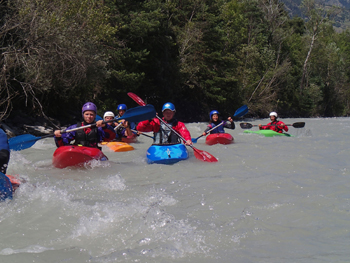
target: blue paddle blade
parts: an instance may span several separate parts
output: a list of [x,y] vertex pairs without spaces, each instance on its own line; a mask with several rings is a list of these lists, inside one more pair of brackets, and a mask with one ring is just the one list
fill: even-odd
[[138,122],[154,118],[156,115],[156,111],[153,105],[147,104],[149,105],[144,106],[140,106],[126,110],[126,111],[122,117],[116,119],[116,121],[124,119],[130,122]]
[[37,140],[41,139],[41,137],[36,137],[33,135],[29,134],[26,134],[14,137],[13,137],[8,140],[10,150],[18,151],[29,148],[33,145],[34,145]]
[[235,111],[234,117],[240,117],[248,113],[248,109],[249,110],[247,105],[243,105],[243,106],[236,110],[236,113]]

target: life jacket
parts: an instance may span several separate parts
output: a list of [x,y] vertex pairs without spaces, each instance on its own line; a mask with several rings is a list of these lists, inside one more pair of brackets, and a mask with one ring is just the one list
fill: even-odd
[[209,128],[211,129],[217,126],[217,125],[220,125],[219,127],[216,128],[210,132],[210,134],[221,133],[225,133],[224,129],[224,125],[226,124],[221,125],[222,121],[218,121],[215,123],[213,122],[208,125],[208,126],[212,126]]
[[[181,143],[180,138],[170,129],[162,122],[161,121],[159,131],[154,133],[154,143],[152,144],[162,144],[160,145],[167,144],[176,144]],[[167,123],[170,128],[177,126],[178,122],[176,119],[173,119],[173,120]]]
[[[100,141],[100,136],[99,138],[98,128],[95,126],[96,127],[86,128],[91,130],[87,133],[84,131],[87,129],[81,129],[76,131],[75,140],[74,144],[88,147],[94,147],[100,149],[102,148],[97,146]],[[77,123],[77,127],[80,127],[88,124],[82,123]]]
[[[283,129],[282,129],[277,126],[271,126],[272,130],[274,130],[274,131],[279,133],[283,133]],[[279,124],[280,121],[275,121],[268,124],[275,125],[280,125],[280,122]]]

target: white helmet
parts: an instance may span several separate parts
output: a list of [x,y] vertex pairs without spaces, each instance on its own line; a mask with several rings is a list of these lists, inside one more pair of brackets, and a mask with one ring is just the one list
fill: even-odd
[[268,115],[271,116],[275,116],[277,119],[278,116],[276,112],[272,112]]
[[105,120],[105,117],[113,117],[114,119],[115,116],[113,112],[112,111],[109,111],[105,112],[103,117]]

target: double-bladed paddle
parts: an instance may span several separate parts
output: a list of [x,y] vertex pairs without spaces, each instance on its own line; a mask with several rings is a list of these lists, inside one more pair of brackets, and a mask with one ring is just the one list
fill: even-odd
[[[124,119],[131,122],[137,122],[152,118],[157,114],[153,105],[148,105],[144,107],[138,107],[132,108],[126,111],[122,117],[108,121],[103,121],[103,123],[113,122]],[[36,141],[46,138],[55,136],[53,134],[47,135],[39,137],[35,137],[34,135],[28,134],[23,134],[25,135],[20,135],[9,139],[9,146],[10,150],[18,151],[29,148],[34,145]],[[72,132],[78,130],[92,127],[96,125],[96,123],[87,125],[67,130],[61,130],[61,133],[65,133]]]
[[[194,145],[187,145],[190,147],[194,150],[194,154],[196,158],[202,161],[209,162],[216,162],[219,160],[209,153],[205,151],[200,150],[194,147],[192,146]],[[146,106],[146,103],[139,97],[135,94],[130,92],[126,94],[130,97],[137,103],[141,106]],[[186,142],[186,140],[170,126],[157,115],[155,116],[165,125],[171,130],[180,138],[185,142]]]
[[[291,126],[295,128],[303,128],[305,126],[305,122],[295,122],[297,123],[289,124],[285,124],[285,126]],[[260,125],[253,125],[250,123],[240,123],[240,127],[243,129],[251,129],[252,127],[256,127]],[[272,124],[274,125],[263,125],[266,126],[280,126],[278,125]]]
[[[247,105],[243,105],[243,106],[236,110],[236,111],[233,117],[237,118],[242,116],[246,114],[247,112],[248,114],[248,110],[249,110]],[[218,125],[207,131],[205,135],[209,134],[211,131],[219,127],[220,126],[221,126],[225,123],[224,121],[222,122]],[[193,138],[191,139],[193,143],[197,143],[198,139],[202,137],[203,136],[204,136],[203,134],[196,138]]]
[[[140,134],[150,138],[153,139],[155,138],[151,136],[143,133],[141,132]],[[139,136],[139,131],[132,129],[131,130],[131,131],[137,133],[137,136]]]

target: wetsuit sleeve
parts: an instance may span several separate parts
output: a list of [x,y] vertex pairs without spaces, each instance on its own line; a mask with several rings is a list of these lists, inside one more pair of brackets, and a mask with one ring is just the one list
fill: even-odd
[[271,122],[269,123],[265,126],[260,127],[262,128],[259,127],[260,130],[272,129],[273,131],[273,126],[267,126],[271,124]]
[[145,132],[158,132],[160,128],[160,123],[158,119],[157,119],[150,120],[146,120],[139,123],[136,128],[138,131]]
[[204,131],[206,134],[211,128],[212,130],[212,125],[210,124],[208,124],[206,129]]
[[235,124],[232,120],[232,122],[228,121],[225,121],[224,127],[231,129],[235,129]]
[[179,121],[175,127],[173,127],[175,131],[176,131],[186,140],[191,140],[191,136],[190,133],[186,127],[184,123],[180,122]]
[[[63,136],[59,137],[54,136],[55,142],[57,147],[68,145],[69,145],[72,140],[74,140],[75,136],[75,131],[72,132],[62,133],[62,135]],[[77,124],[70,126],[66,129],[72,129],[77,128]]]
[[[288,132],[289,129],[288,126],[284,126],[283,129],[281,126],[277,126],[278,128],[287,132]],[[280,121],[276,124],[278,125],[285,124],[281,121]]]

